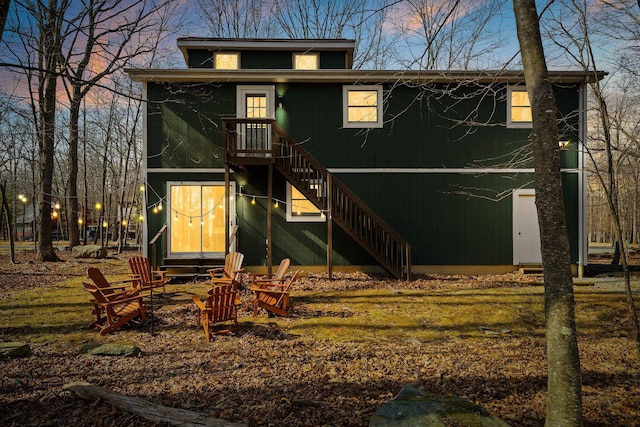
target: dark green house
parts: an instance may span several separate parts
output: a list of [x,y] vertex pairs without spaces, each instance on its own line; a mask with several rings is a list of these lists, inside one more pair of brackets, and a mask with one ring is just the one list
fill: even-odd
[[[289,40],[182,38],[177,40],[188,67],[180,69],[129,69],[131,79],[143,82],[147,101],[144,144],[147,213],[146,250],[158,265],[180,262],[204,267],[230,250],[243,252],[248,270],[260,271],[286,257],[305,270],[385,270],[400,278],[415,273],[502,273],[541,263],[537,218],[534,203],[534,174],[528,140],[532,122],[522,71],[428,71],[352,70],[354,40]],[[551,72],[559,110],[564,197],[573,263],[578,274],[586,262],[585,175],[586,84],[594,76],[581,72]]]

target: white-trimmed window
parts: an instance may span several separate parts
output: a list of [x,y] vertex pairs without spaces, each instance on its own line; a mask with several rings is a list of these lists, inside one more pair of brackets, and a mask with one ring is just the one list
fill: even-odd
[[507,91],[507,128],[532,128],[532,115],[530,102],[527,90],[525,86],[508,86]]
[[232,70],[239,69],[240,58],[240,54],[236,52],[216,52],[214,55],[214,68],[224,70]]
[[294,62],[294,69],[301,70],[315,70],[319,68],[319,53],[295,53],[293,58]]
[[[309,200],[296,188],[287,182],[287,221],[292,222],[322,222],[326,220],[325,215]],[[312,183],[311,187],[316,189],[317,191],[321,191],[319,185],[315,186]]]
[[383,91],[382,86],[378,85],[373,86],[355,86],[343,86],[343,128],[379,128],[383,127]]

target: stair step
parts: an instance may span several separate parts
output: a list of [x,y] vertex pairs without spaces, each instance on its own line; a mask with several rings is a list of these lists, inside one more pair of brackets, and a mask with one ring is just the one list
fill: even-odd
[[543,273],[543,266],[541,265],[520,265],[519,268],[519,272],[522,274],[539,274]]

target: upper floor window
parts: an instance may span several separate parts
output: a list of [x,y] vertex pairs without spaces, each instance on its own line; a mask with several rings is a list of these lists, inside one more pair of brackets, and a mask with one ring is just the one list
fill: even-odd
[[319,68],[319,57],[318,53],[294,53],[294,69],[303,70],[314,70]]
[[528,93],[525,86],[509,86],[507,90],[507,127],[516,128],[528,128],[532,127],[532,113]]
[[382,86],[343,86],[343,127],[348,128],[378,128],[383,127],[382,90]]
[[214,53],[214,68],[217,69],[232,70],[239,69],[239,53],[222,52]]

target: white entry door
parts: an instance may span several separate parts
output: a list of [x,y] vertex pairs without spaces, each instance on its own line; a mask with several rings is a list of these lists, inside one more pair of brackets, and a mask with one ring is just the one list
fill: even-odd
[[[256,119],[275,118],[274,98],[275,94],[275,86],[246,86],[240,85],[237,89],[237,118],[243,118]],[[271,148],[271,128],[266,124],[249,124],[240,125],[241,141],[241,149],[248,150],[269,151]],[[252,155],[255,156],[268,156],[268,153],[262,154]]]
[[542,264],[540,240],[540,234],[535,203],[535,191],[528,189],[514,191],[513,196],[513,261],[514,265],[530,264]]

